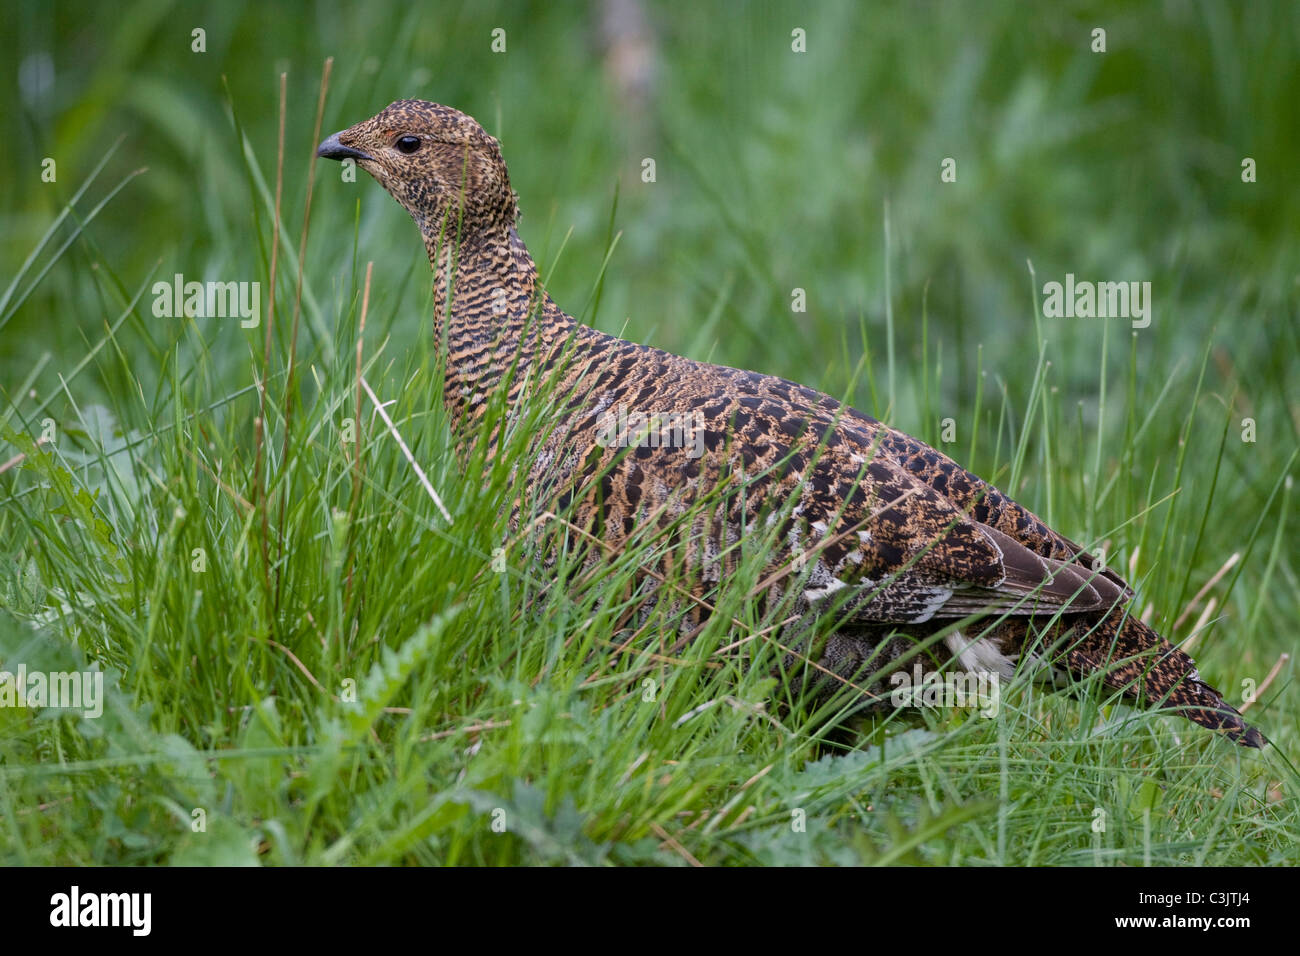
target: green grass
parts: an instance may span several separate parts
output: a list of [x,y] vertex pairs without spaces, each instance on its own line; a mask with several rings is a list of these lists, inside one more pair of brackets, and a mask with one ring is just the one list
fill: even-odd
[[[1300,607],[1292,476],[1298,447],[1295,194],[1286,184],[1296,138],[1280,104],[1294,101],[1297,18],[1290,5],[1260,5],[1249,18],[1213,1],[1136,14],[1110,4],[1033,14],[995,3],[952,15],[825,6],[806,16],[776,5],[737,19],[708,8],[655,13],[662,70],[651,106],[627,110],[584,48],[581,14],[470,7],[429,24],[399,5],[358,19],[326,9],[285,55],[246,9],[206,13],[207,59],[196,59],[165,4],[141,4],[94,43],[34,5],[12,61],[50,44],[60,65],[90,42],[83,71],[63,71],[46,100],[30,100],[8,125],[25,181],[3,189],[0,411],[0,471],[0,669],[105,671],[104,716],[0,707],[0,861],[7,863],[649,863],[1284,864],[1300,859],[1294,661],[1285,664],[1250,712],[1275,746],[1247,753],[1181,720],[1015,680],[995,720],[967,708],[896,712],[833,734],[825,716],[783,706],[773,610],[753,607],[762,543],[746,550],[698,638],[681,649],[672,608],[628,623],[629,591],[654,542],[604,563],[599,574],[538,559],[574,533],[557,520],[512,533],[506,519],[530,436],[550,421],[541,400],[483,481],[482,445],[456,445],[443,414],[426,263],[415,228],[373,182],[342,183],[332,163],[317,168],[292,385],[289,376],[298,252],[320,61],[337,56],[324,122],[330,132],[414,94],[464,107],[501,138],[525,215],[520,228],[560,305],[601,328],[697,357],[776,373],[836,394],[941,448],[1125,571],[1154,626],[1192,647],[1204,675],[1236,702],[1292,649]],[[260,281],[269,293],[276,182],[276,70],[289,69],[289,114],[270,365],[263,370],[264,327],[153,316],[151,283],[171,276]],[[1153,280],[1154,324],[1040,318],[1041,285],[1070,271],[1084,278]],[[366,262],[374,261],[362,370],[452,517],[447,521],[364,394],[358,402],[356,354]],[[1113,51],[1099,59],[1077,37],[1105,22]],[[808,27],[810,54],[791,60],[786,21]],[[485,38],[506,23],[512,52],[493,58]],[[44,155],[59,160],[58,183],[35,186]],[[1240,184],[1240,155],[1259,160],[1260,182]],[[958,183],[938,184],[942,157],[958,158]],[[360,421],[360,453],[342,438],[347,418]],[[657,158],[657,183],[640,181],[641,157]],[[791,312],[792,288],[807,290],[808,312]],[[1239,560],[1194,602],[1233,553]]]

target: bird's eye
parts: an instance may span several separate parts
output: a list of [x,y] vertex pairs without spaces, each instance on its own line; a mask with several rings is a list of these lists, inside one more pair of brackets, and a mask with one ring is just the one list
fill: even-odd
[[421,147],[421,139],[416,136],[402,136],[396,140],[395,144],[398,150],[406,154],[410,154],[415,152]]

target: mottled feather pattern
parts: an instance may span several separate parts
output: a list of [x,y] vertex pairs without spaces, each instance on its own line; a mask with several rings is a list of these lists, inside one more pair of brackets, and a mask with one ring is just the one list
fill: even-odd
[[[844,681],[873,680],[876,694],[889,665],[915,655],[918,641],[943,660],[964,654],[1017,662],[1026,652],[1081,677],[1098,673],[1106,685],[1142,702],[1158,704],[1252,747],[1265,739],[1200,678],[1191,659],[1131,615],[1133,593],[1123,579],[1026,509],[943,454],[820,392],[770,375],[702,363],[583,327],[551,301],[515,228],[518,208],[498,142],[459,110],[405,99],[321,144],[320,156],[355,160],[412,214],[421,231],[435,274],[435,326],[446,363],[444,398],[458,435],[475,435],[491,399],[503,390],[507,410],[523,409],[544,379],[557,385],[559,419],[538,439],[529,492],[540,501],[550,501],[616,551],[646,525],[692,516],[692,526],[668,559],[686,563],[707,586],[724,580],[727,549],[774,522],[780,547],[767,557],[771,600],[796,581],[795,605],[810,618],[831,606],[841,626],[819,643],[817,664]],[[691,443],[608,442],[610,416],[621,410],[697,425]],[[979,639],[926,640],[954,622],[980,613],[988,617],[965,628]],[[802,559],[799,575],[776,573]]]

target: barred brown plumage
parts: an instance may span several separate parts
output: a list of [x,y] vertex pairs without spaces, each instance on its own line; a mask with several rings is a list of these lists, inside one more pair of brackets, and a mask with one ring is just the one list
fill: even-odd
[[[768,561],[773,572],[801,558],[808,566],[799,576],[775,576],[772,593],[797,580],[799,607],[814,615],[832,594],[843,626],[826,638],[819,665],[845,680],[871,678],[878,689],[889,662],[951,622],[987,611],[991,617],[972,639],[952,632],[934,649],[965,667],[990,666],[1009,672],[1024,653],[1081,676],[1100,673],[1105,684],[1137,700],[1165,707],[1248,746],[1262,747],[1265,738],[1199,676],[1193,660],[1131,614],[1132,592],[1122,578],[1007,496],[934,449],[820,392],[773,376],[699,362],[616,338],[579,324],[551,300],[515,227],[519,211],[498,142],[470,117],[446,106],[406,99],[321,143],[318,156],[356,161],[416,219],[435,273],[435,325],[446,363],[444,398],[456,428],[472,430],[500,389],[510,409],[526,403],[528,384],[547,371],[559,376],[564,420],[543,439],[530,478],[535,490],[565,504],[581,527],[598,528],[614,549],[629,538],[639,523],[682,514],[711,490],[728,489],[679,549],[707,583],[722,579],[725,551],[760,521],[778,520],[786,548]],[[694,439],[618,447],[610,417],[657,416],[690,425]]]

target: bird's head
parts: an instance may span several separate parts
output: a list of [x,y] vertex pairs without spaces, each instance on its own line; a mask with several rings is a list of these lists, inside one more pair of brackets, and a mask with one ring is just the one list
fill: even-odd
[[445,227],[447,238],[454,238],[459,224],[462,237],[500,226],[512,227],[517,217],[516,203],[498,141],[487,133],[472,117],[452,108],[421,100],[399,100],[375,116],[329,137],[319,145],[317,156],[339,160],[352,159],[378,181],[414,218],[429,241]]

